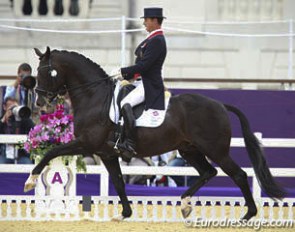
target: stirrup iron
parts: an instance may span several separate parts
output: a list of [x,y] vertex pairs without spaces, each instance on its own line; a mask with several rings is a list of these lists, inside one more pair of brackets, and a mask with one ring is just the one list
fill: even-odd
[[113,148],[116,153],[120,153],[120,151],[117,145],[118,145],[118,144],[120,140],[120,136],[119,136],[115,143],[114,147]]

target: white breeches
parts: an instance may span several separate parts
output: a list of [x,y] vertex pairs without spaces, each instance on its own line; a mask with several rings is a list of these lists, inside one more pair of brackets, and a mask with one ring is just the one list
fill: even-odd
[[145,101],[145,95],[143,83],[142,81],[137,81],[133,84],[137,87],[131,91],[121,102],[120,104],[122,109],[123,105],[124,107],[124,104],[128,103],[133,107]]

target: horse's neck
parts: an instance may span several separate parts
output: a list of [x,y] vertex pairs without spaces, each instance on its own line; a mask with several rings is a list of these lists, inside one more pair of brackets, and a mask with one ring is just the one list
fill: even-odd
[[89,87],[84,87],[81,84],[81,88],[78,88],[72,91],[69,91],[69,95],[71,100],[73,109],[75,114],[76,114],[82,111],[88,111],[93,107],[97,108],[101,112],[105,111],[108,107],[111,101],[112,95],[111,93],[112,89],[112,84],[106,81],[102,81],[100,82],[96,82],[98,83],[92,82],[94,83],[93,87],[91,84]]
[[[66,59],[65,60],[66,56],[58,56],[59,62],[63,64],[67,64],[72,69],[68,69],[65,76],[66,76],[65,83],[68,90],[69,94],[75,114],[76,114],[80,111],[87,110],[87,111],[92,107],[97,107],[102,110],[108,102],[111,94],[112,84],[110,80],[106,80],[105,74],[103,70],[99,66],[97,67],[93,66],[91,63],[83,62],[81,64],[75,63],[70,59]],[[82,70],[88,70],[86,72]]]

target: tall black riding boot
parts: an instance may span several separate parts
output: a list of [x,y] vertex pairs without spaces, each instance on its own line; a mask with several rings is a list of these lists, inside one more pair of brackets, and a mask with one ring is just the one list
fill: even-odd
[[124,121],[125,137],[123,143],[118,144],[118,148],[122,151],[123,151],[122,156],[123,160],[124,158],[128,160],[130,160],[135,154],[136,156],[135,145],[135,118],[132,109],[131,105],[127,103],[122,108],[122,113]]

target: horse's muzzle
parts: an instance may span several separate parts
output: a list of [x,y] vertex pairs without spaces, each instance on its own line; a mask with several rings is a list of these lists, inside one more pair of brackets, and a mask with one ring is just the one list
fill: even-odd
[[37,97],[36,104],[38,107],[42,107],[46,105],[46,99],[45,101],[44,97],[38,95]]

